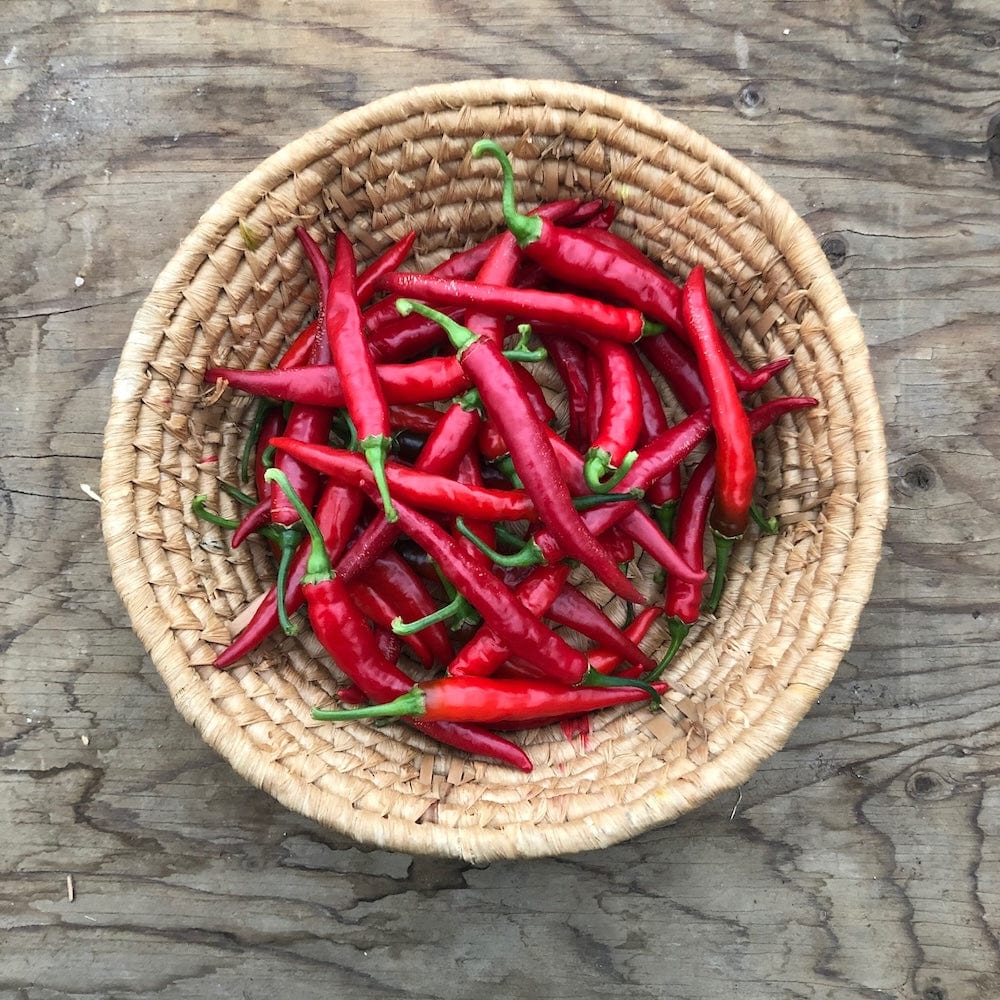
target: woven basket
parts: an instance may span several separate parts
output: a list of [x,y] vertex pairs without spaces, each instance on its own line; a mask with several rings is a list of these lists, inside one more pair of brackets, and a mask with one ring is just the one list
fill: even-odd
[[[747,779],[756,766],[779,748],[831,678],[849,645],[872,584],[888,502],[883,429],[861,330],[807,225],[757,175],[693,131],[636,102],[577,85],[545,81],[494,80],[413,89],[341,115],[271,156],[209,209],[170,261],[134,320],[115,381],[102,470],[103,524],[115,586],[180,712],[239,773],[287,806],[363,842],[402,851],[463,857],[471,861],[558,854],[606,846],[668,821]],[[621,206],[616,227],[679,279],[700,261],[708,270],[717,315],[745,361],[754,365],[791,353],[792,363],[769,392],[814,395],[821,407],[783,420],[760,440],[764,501],[783,526],[774,538],[750,532],[735,553],[719,616],[697,626],[669,676],[676,686],[660,712],[621,710],[599,714],[587,739],[568,740],[556,726],[519,735],[535,766],[529,775],[448,752],[401,725],[323,724],[311,721],[310,707],[330,701],[339,681],[310,633],[267,643],[249,663],[222,673],[210,663],[234,632],[234,621],[274,578],[269,555],[254,543],[230,552],[225,535],[191,517],[191,498],[205,492],[214,508],[237,515],[217,480],[237,481],[236,468],[250,401],[240,394],[208,395],[201,375],[210,364],[266,368],[309,316],[313,292],[292,227],[302,222],[321,240],[343,228],[368,260],[411,227],[419,231],[415,265],[421,270],[500,226],[499,182],[495,162],[471,162],[467,150],[481,136],[494,137],[512,151],[522,206],[573,194],[607,198]]]

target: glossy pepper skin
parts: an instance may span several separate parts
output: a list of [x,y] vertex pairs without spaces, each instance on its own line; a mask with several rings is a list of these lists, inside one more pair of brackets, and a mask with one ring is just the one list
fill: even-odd
[[[509,361],[504,356],[499,345],[441,317],[437,321],[445,320],[445,329],[457,350],[459,362],[472,380],[508,447],[518,473],[539,515],[558,539],[567,555],[580,561],[614,592],[625,599],[640,602],[642,597],[587,528],[574,507],[544,426],[535,416]],[[410,302],[405,308],[423,312],[427,307]],[[404,299],[396,307],[404,306]]]
[[[354,604],[347,586],[334,574],[320,534],[308,511],[295,496],[292,490],[289,495],[309,533],[311,547],[302,589],[314,633],[337,665],[368,698],[379,701],[397,697],[412,688],[412,679],[383,656],[375,634]],[[408,723],[441,743],[508,763],[526,772],[532,769],[531,761],[521,749],[509,741],[478,727],[435,722],[419,719],[405,719]],[[286,490],[287,481],[278,470],[270,470],[267,478]]]
[[349,373],[349,377],[342,378],[342,387],[347,411],[356,428],[359,447],[367,462],[377,485],[386,518],[390,521],[396,520],[385,472],[385,467],[390,444],[390,429],[389,410],[365,336],[355,282],[356,265],[352,243],[342,231],[336,237],[336,254],[333,278],[329,286],[325,314],[328,340],[331,346],[333,362],[341,373]]
[[[536,505],[527,493],[520,490],[502,491],[464,485],[456,480],[415,469],[390,461],[386,467],[386,478],[393,495],[423,508],[451,514],[466,514],[470,517],[494,521],[536,517]],[[356,453],[323,445],[302,442],[281,435],[273,439],[274,448],[290,454],[303,463],[346,485],[361,485],[375,483],[366,462]]]
[[[255,395],[312,406],[335,409],[345,406],[346,400],[341,374],[335,366],[329,364],[290,369],[249,370],[216,367],[206,370],[205,382],[214,383],[222,379],[235,389]],[[469,389],[469,381],[453,356],[428,358],[403,364],[378,365],[376,371],[387,403],[420,404],[448,399]]]
[[[366,708],[313,712],[314,718],[326,721],[342,721],[357,718],[406,715],[436,722],[472,722],[485,725],[510,722],[527,722],[598,710],[618,705],[648,700],[651,692],[641,687],[629,686],[568,688],[564,685],[540,680],[518,680],[472,677],[445,677],[417,684],[406,694],[392,702]],[[666,691],[666,685],[660,685],[656,693]]]
[[716,474],[715,501],[710,520],[715,531],[726,538],[738,538],[746,530],[756,473],[756,464],[749,423],[738,390],[727,365],[722,345],[722,338],[712,315],[707,293],[704,268],[699,264],[692,271],[684,286],[682,303],[684,319],[689,338],[695,344],[699,367],[709,400],[716,443]]

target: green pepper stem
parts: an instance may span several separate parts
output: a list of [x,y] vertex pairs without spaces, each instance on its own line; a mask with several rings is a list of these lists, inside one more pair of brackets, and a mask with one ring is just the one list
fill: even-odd
[[516,470],[512,457],[509,453],[495,459],[494,463],[499,470],[504,474],[515,488],[519,489],[523,489],[523,483]]
[[659,693],[651,684],[643,680],[615,676],[602,673],[589,666],[581,682],[581,686],[592,687],[634,687],[646,692],[655,706],[659,707],[661,701]]
[[774,516],[769,517],[765,516],[759,505],[751,502],[750,509],[751,516],[761,531],[766,534],[773,535],[778,533],[780,527],[778,518]]
[[671,616],[666,620],[671,640],[666,652],[655,668],[646,675],[645,680],[650,683],[656,681],[668,667],[680,649],[690,630],[691,626],[675,616]]
[[356,451],[359,445],[356,426],[345,409],[339,412],[337,419],[338,423],[343,424],[344,443],[346,450]]
[[235,530],[239,525],[239,521],[224,517],[212,511],[207,508],[207,495],[199,494],[192,499],[191,506],[192,511],[196,517],[207,522],[228,530]]
[[288,574],[291,562],[301,540],[301,532],[288,527],[281,531],[279,543],[280,555],[277,572],[276,587],[276,607],[280,626],[285,635],[292,636],[296,634],[298,630],[296,625],[290,620],[286,605],[286,597],[288,585]]
[[243,491],[223,481],[219,481],[219,488],[225,493],[237,502],[245,506],[254,507],[259,502]]
[[373,474],[382,502],[386,520],[391,523],[398,520],[398,515],[392,502],[386,475],[385,466],[388,455],[390,443],[390,438],[385,435],[373,435],[363,439],[359,442],[361,450]]
[[498,143],[489,139],[483,139],[473,145],[471,155],[475,160],[490,154],[498,160],[503,176],[502,204],[505,223],[520,247],[524,247],[538,240],[542,234],[543,220],[537,216],[526,216],[517,212],[515,194],[515,180],[512,166],[508,155]]
[[735,537],[724,535],[713,529],[716,558],[713,573],[713,585],[706,604],[707,613],[715,614],[721,599],[729,560],[733,548],[740,535]]
[[421,618],[405,623],[401,617],[394,618],[391,623],[391,630],[398,635],[410,635],[430,626],[438,623],[447,621],[457,615],[466,614],[469,607],[468,601],[460,594],[456,594],[448,603]]
[[396,301],[396,309],[403,317],[415,312],[432,320],[442,327],[459,356],[481,338],[475,333],[445,314],[422,303],[411,299],[401,298]]
[[643,322],[640,337],[647,337],[656,336],[667,331],[666,325],[646,319]]
[[639,488],[634,488],[622,493],[598,493],[591,495],[584,495],[573,497],[571,501],[575,509],[582,512],[612,503],[633,501],[641,499],[645,493]]
[[[505,568],[536,565],[544,563],[544,558],[540,550],[532,539],[525,542],[517,538],[515,542],[521,544],[521,548],[515,553],[508,555],[496,551],[470,529],[462,517],[458,516],[455,520],[456,529],[491,560],[498,565]],[[515,537],[497,527],[498,538],[505,534],[513,541]]]
[[673,526],[678,504],[678,500],[672,500],[664,503],[655,510],[655,517],[662,532],[668,539],[672,537]]
[[242,452],[239,473],[241,482],[247,482],[250,477],[249,469],[251,458],[267,415],[273,404],[269,399],[260,399],[257,403],[254,414]]
[[[612,470],[611,457],[607,450],[592,448],[586,453],[583,472],[586,485],[595,493],[607,493],[619,484],[624,478],[632,467],[637,457],[637,452],[631,451],[626,454],[617,469]],[[606,480],[605,477],[610,470],[611,474]]]
[[312,718],[318,721],[343,721],[381,717],[419,716],[424,714],[426,701],[423,691],[415,685],[410,691],[389,702],[385,703],[350,709],[330,710],[312,709]]
[[333,578],[333,570],[322,534],[315,520],[282,471],[272,468],[265,473],[265,480],[276,484],[286,496],[298,514],[309,535],[311,546],[305,574],[302,579],[303,585],[320,583]]

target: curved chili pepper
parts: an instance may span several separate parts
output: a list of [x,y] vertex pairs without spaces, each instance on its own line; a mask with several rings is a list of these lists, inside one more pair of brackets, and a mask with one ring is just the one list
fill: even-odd
[[[479,455],[468,451],[463,457],[456,473],[456,480],[463,485],[479,488],[483,488],[483,482],[479,470]],[[472,530],[488,544],[495,545],[496,541],[494,522],[472,518]],[[464,547],[470,544],[464,536],[458,533],[456,528],[455,537],[460,547]]]
[[[441,342],[443,336],[440,328],[420,316],[401,317],[396,310],[394,297],[389,296],[365,312],[365,323],[374,357],[379,361],[395,361],[415,356]],[[500,256],[513,256],[516,265],[519,254],[509,234],[501,233],[469,248],[453,254],[445,261],[431,270],[429,274],[444,279],[449,278],[470,279],[478,274],[498,251]],[[541,206],[538,210],[553,218],[585,222],[598,210],[599,202],[582,205],[575,198]],[[501,282],[491,279],[490,283],[509,283],[512,273]]]
[[[340,371],[333,365],[318,365],[303,368],[260,370],[209,368],[203,379],[211,383],[223,379],[234,389],[275,399],[315,406],[334,408],[344,407],[346,401]],[[428,358],[404,364],[377,365],[376,371],[387,403],[424,403],[449,399],[467,390],[470,382],[453,356]]]
[[578,683],[586,669],[586,658],[526,611],[506,585],[493,575],[485,559],[474,559],[460,549],[448,533],[437,524],[400,501],[397,505],[403,530],[435,559],[442,573],[482,616],[484,622],[508,640],[512,649],[547,675],[569,684]]
[[376,293],[379,279],[385,274],[397,270],[410,254],[417,236],[416,231],[410,231],[381,253],[359,272],[356,279],[356,296],[359,307],[364,307]]
[[271,522],[271,497],[265,494],[264,498],[244,516],[235,530],[230,541],[231,548],[237,548],[252,534]]
[[[716,484],[716,457],[713,449],[701,460],[688,481],[677,511],[674,539],[680,553],[691,565],[703,569],[703,543]],[[703,586],[672,577],[666,582],[664,607],[671,641],[652,677],[659,677],[673,659],[700,613]],[[755,436],[771,425],[784,414],[816,405],[818,401],[809,397],[782,397],[759,406],[748,414],[749,431]],[[725,576],[725,567],[717,561],[710,605],[717,601]]]
[[[618,654],[625,660],[647,670],[655,668],[656,662],[647,655],[618,628],[593,601],[573,586],[564,586],[543,615],[556,623],[573,629],[609,651]],[[593,668],[593,657],[590,661]]]
[[[297,510],[309,534],[310,550],[302,586],[313,631],[339,667],[370,699],[383,701],[398,696],[412,687],[412,679],[382,655],[375,635],[355,606],[346,585],[334,574],[320,533],[308,510],[299,501]],[[526,754],[514,744],[485,730],[465,725],[451,725],[407,718],[406,722],[440,742],[466,751],[499,760],[529,772],[532,765]],[[269,470],[268,478],[285,488],[285,481],[278,470]]]
[[582,295],[528,288],[486,285],[454,279],[442,279],[428,275],[406,272],[386,275],[379,284],[382,290],[444,308],[459,306],[501,316],[512,315],[526,322],[539,321],[560,324],[573,324],[583,332],[596,336],[631,343],[662,330],[659,326],[646,321],[637,309],[608,304]]
[[[465,514],[474,518],[494,521],[501,520],[533,519],[536,515],[537,505],[527,493],[518,490],[498,491],[466,486],[452,479],[415,469],[390,461],[386,467],[386,477],[393,494],[418,507],[450,514]],[[286,437],[277,437],[273,442],[279,452],[287,452],[303,463],[345,485],[360,486],[374,484],[374,477],[363,458],[353,452],[300,441]]]
[[356,429],[359,448],[370,468],[379,492],[385,516],[390,522],[396,520],[385,472],[390,443],[389,411],[364,334],[355,285],[355,258],[351,242],[343,232],[338,232],[336,242],[336,260],[326,306],[327,335],[331,345],[334,365],[348,377],[341,378],[347,411]]
[[689,414],[709,406],[708,399],[695,356],[691,349],[677,337],[670,332],[644,339],[638,347],[664,379],[681,408]]
[[[364,496],[360,490],[329,483],[324,488],[317,504],[314,518],[318,525],[332,559],[336,559],[348,544],[364,503]],[[269,589],[250,621],[228,647],[217,655],[214,665],[221,669],[231,666],[253,650],[279,626],[279,590],[274,584]],[[304,602],[301,585],[310,549],[308,539],[300,544],[288,570],[288,584],[284,593],[284,606],[289,614],[293,614]]]
[[[585,687],[570,688],[554,682],[473,677],[446,677],[418,683],[407,693],[387,703],[365,707],[329,711],[313,710],[313,718],[324,721],[345,721],[354,719],[405,716],[419,717],[427,721],[473,722],[483,724],[529,721],[593,711],[614,706],[649,700],[651,691],[637,686]],[[660,690],[667,690],[666,685],[660,685]]]
[[264,455],[271,446],[272,439],[282,433],[285,425],[285,418],[281,407],[270,407],[260,427],[256,443],[254,465],[254,479],[258,499],[262,500],[268,497],[269,491],[264,477],[267,467],[264,461]]
[[[447,667],[447,674],[454,676],[489,676],[505,662],[511,653],[502,633],[498,634],[486,625],[482,625],[472,639],[467,642]],[[565,563],[554,566],[543,566],[536,569],[515,587],[514,596],[530,613],[540,618],[548,609],[567,579],[570,569]]]
[[714,321],[708,299],[704,267],[698,264],[691,272],[683,290],[683,314],[689,337],[695,346],[699,367],[710,403],[716,442],[716,476],[715,501],[710,521],[715,532],[724,539],[735,540],[746,530],[756,473],[756,463],[748,419],[725,359],[721,335]]
[[573,505],[543,424],[535,417],[509,362],[495,342],[481,337],[421,304],[401,299],[396,307],[431,314],[443,325],[458,354],[459,362],[475,384],[487,410],[493,417],[508,447],[518,473],[540,516],[570,556],[579,560],[612,590],[627,600],[642,601],[635,587],[624,575],[598,541],[587,529]]

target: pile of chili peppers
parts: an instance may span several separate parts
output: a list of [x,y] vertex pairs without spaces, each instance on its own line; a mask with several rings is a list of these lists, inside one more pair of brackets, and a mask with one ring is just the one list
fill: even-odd
[[[767,531],[777,527],[759,515],[752,499],[757,474],[753,438],[783,415],[816,404],[810,397],[780,397],[756,406],[752,398],[789,360],[749,371],[737,359],[716,326],[700,265],[680,287],[629,242],[610,231],[615,209],[599,201],[564,200],[517,212],[512,168],[502,148],[485,139],[473,146],[472,157],[495,156],[502,170],[505,232],[452,255],[428,274],[400,271],[416,239],[410,232],[358,274],[353,245],[342,232],[336,236],[332,269],[322,250],[301,227],[296,231],[318,289],[317,314],[270,371],[211,368],[204,378],[261,397],[240,464],[242,480],[254,483],[254,496],[226,483],[222,489],[250,509],[239,522],[220,517],[196,497],[195,513],[233,531],[233,547],[257,532],[274,549],[278,578],[216,665],[221,670],[240,661],[274,631],[296,632],[292,615],[304,605],[311,627],[349,683],[338,692],[342,708],[313,710],[316,720],[396,717],[445,745],[529,771],[532,762],[504,731],[561,723],[568,734],[586,732],[588,712],[657,699],[668,687],[660,678],[700,614],[718,609],[729,551],[754,517]],[[567,415],[558,420],[532,371],[546,357],[562,384]],[[579,584],[596,579],[624,602],[625,625],[616,624]],[[653,623],[663,617],[671,638],[667,653],[655,661],[641,646]],[[639,588],[627,569],[642,552],[661,568]],[[708,583],[702,547],[709,529],[716,542],[714,581]],[[666,385],[678,406],[666,407],[656,381]],[[684,461],[704,444],[686,478]]]

